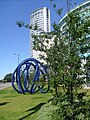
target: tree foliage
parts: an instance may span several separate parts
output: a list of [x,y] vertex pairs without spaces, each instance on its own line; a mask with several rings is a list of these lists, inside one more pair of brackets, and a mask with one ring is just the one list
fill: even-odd
[[[84,98],[85,95],[86,97],[86,93],[84,92],[79,92],[79,91],[85,83],[86,85],[85,74],[85,62],[84,63],[81,61],[85,61],[86,58],[85,55],[90,49],[90,37],[86,37],[90,35],[90,25],[89,20],[90,22],[90,17],[83,13],[83,14],[80,13],[76,11],[74,12],[69,12],[67,16],[65,22],[66,26],[62,31],[59,24],[54,23],[53,26],[54,30],[51,33],[40,35],[39,36],[35,35],[33,36],[35,40],[35,49],[41,51],[40,58],[44,60],[46,62],[49,72],[51,87],[53,87],[55,91],[54,92],[53,104],[58,106],[58,108],[53,116],[53,119],[58,120],[62,119],[63,120],[76,120],[81,119],[81,120],[85,119],[89,119],[90,113],[90,104]],[[59,86],[61,86],[63,90],[62,89],[62,93],[59,89]],[[53,6],[56,7],[56,5]],[[84,14],[84,19],[83,17]],[[46,54],[41,54],[44,53]]]
[[12,73],[8,73],[10,74],[6,74],[4,78],[4,81],[11,82]]
[[[81,12],[77,11],[71,12],[67,11],[67,16],[66,16],[64,28],[63,27],[62,29],[60,24],[53,23],[53,29],[54,30],[49,33],[45,33],[38,35],[33,35],[31,36],[35,39],[34,44],[34,50],[38,50],[42,53],[39,56],[39,58],[45,61],[49,73],[49,77],[53,95],[53,99],[52,104],[57,106],[57,110],[55,111],[54,112],[53,116],[53,120],[80,120],[85,120],[83,119],[89,120],[90,114],[90,102],[85,99],[86,93],[81,91],[80,90],[87,81],[86,82],[85,60],[87,59],[85,55],[90,49],[90,10],[86,8],[85,12]],[[62,9],[57,9],[59,16],[61,13]],[[53,3],[53,6],[56,10],[57,5]],[[89,66],[89,62],[87,62],[86,66]],[[89,14],[85,14],[88,10]],[[67,2],[67,6],[68,8],[68,4]],[[60,92],[60,88],[62,89]],[[52,3],[53,0],[51,0]]]

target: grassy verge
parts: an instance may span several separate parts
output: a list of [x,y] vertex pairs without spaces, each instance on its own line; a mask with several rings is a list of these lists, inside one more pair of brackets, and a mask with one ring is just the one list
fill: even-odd
[[[50,119],[51,118],[47,116],[50,116],[51,112],[49,111],[56,109],[55,107],[51,106],[51,104],[50,103],[46,104],[47,101],[51,98],[52,98],[52,97],[51,93],[41,94],[43,93],[38,92],[34,94],[30,95],[32,94],[27,93],[26,95],[20,94],[18,94],[18,93],[14,91],[12,87],[9,87],[9,88],[2,90],[0,90],[0,120],[43,120],[41,119],[46,120]],[[88,90],[83,89],[80,91],[87,91],[87,95],[86,98],[87,100],[90,99],[90,89]]]
[[9,88],[2,90],[0,90],[0,119],[3,120],[35,120],[36,113],[38,112],[42,105],[43,106],[52,96],[50,93],[44,94],[37,92],[39,93],[32,94],[32,95],[27,93],[26,95],[16,93],[13,89],[14,88],[10,87]]

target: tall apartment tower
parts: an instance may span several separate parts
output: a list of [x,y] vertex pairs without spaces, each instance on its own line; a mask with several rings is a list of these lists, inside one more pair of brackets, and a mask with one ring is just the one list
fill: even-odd
[[[32,37],[33,34],[38,35],[41,33],[46,32],[50,32],[50,10],[48,8],[44,7],[45,8],[41,8],[37,10],[36,10],[33,12],[32,13],[30,17],[30,25],[33,26],[33,29],[30,30],[30,57],[33,57],[37,59],[38,57],[39,52],[38,54],[38,52],[34,50],[34,42],[33,44],[34,40]],[[37,26],[37,30],[34,30],[34,27]]]

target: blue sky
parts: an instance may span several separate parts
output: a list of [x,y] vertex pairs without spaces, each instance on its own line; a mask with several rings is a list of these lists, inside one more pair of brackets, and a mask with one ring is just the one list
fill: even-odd
[[[55,22],[56,21],[58,23],[60,19],[61,18],[56,15],[55,11],[50,3],[50,0],[0,0],[0,79],[3,79],[5,75],[9,73],[13,73],[13,72],[16,67],[18,63],[18,55],[14,55],[14,53],[19,54],[20,54],[19,60],[20,62],[25,59],[30,57],[30,33],[29,29],[24,28],[20,28],[16,25],[16,21],[23,21],[26,23],[30,23],[30,14],[35,10],[39,8],[41,8],[45,6],[49,8],[51,13],[51,23]],[[65,15],[66,6],[65,1],[66,0],[53,0],[54,2],[52,3],[57,3],[57,6],[58,8],[63,7],[63,12],[62,16]],[[73,4],[76,1],[77,5],[83,3],[81,2],[85,2],[88,0],[71,0],[73,1]],[[76,7],[74,6],[76,5],[72,4],[72,7]]]

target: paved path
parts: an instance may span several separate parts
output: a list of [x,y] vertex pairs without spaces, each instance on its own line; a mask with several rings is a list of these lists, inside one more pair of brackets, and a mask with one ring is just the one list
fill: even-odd
[[0,82],[0,90],[1,90],[10,86],[11,86],[11,82],[5,82],[7,83]]

